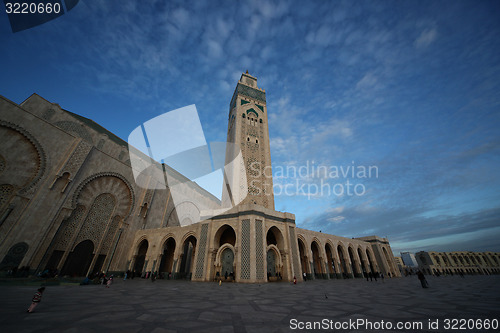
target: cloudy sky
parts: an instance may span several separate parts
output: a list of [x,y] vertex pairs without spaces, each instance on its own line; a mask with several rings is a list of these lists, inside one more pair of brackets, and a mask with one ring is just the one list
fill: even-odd
[[[273,164],[276,185],[287,186],[289,195],[276,195],[276,210],[294,212],[298,227],[349,237],[377,235],[389,238],[394,252],[428,250],[500,251],[500,180],[498,176],[500,153],[500,3],[495,1],[134,1],[81,1],[74,9],[59,18],[28,30],[12,33],[7,16],[0,13],[0,94],[19,104],[34,92],[68,110],[94,120],[126,140],[133,129],[150,119],[171,110],[196,104],[207,141],[222,141],[226,139],[229,103],[237,81],[245,69],[258,78],[258,85],[266,90]],[[302,174],[283,173],[278,176],[277,170],[297,170],[302,166]],[[372,171],[371,177],[357,172],[370,166]]]

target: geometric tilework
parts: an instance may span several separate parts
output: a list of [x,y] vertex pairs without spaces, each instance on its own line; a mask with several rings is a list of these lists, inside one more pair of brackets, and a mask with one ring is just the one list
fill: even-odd
[[62,222],[60,228],[57,232],[56,239],[54,245],[54,250],[66,251],[73,236],[77,230],[80,223],[83,218],[85,211],[85,206],[80,205],[74,209],[69,218]]
[[82,240],[91,240],[97,247],[103,235],[115,206],[115,199],[110,193],[105,193],[99,195],[94,201],[90,210],[76,239],[75,244],[79,244]]
[[241,259],[241,279],[250,279],[250,219],[242,220],[242,238]]
[[266,103],[266,97],[265,92],[243,85],[238,83],[236,90],[238,95],[239,94],[244,95],[253,99]]
[[201,229],[200,238],[200,242],[198,252],[197,262],[196,263],[195,278],[200,279],[203,277],[204,269],[204,263],[207,241],[208,227],[208,223],[206,223],[202,225]]
[[261,220],[257,220],[255,221],[256,243],[256,280],[260,280],[264,279],[264,260],[263,237],[263,229],[262,222]]
[[14,191],[14,187],[12,185],[4,184],[5,185],[0,185],[0,208],[9,201],[12,196]]
[[72,132],[76,134],[79,137],[86,141],[87,143],[92,144],[93,144],[92,136],[89,133],[84,127],[79,124],[75,122],[69,121],[59,121],[55,123],[54,124],[54,125],[68,132]]
[[0,155],[0,174],[5,170],[6,166],[6,162],[4,158]]
[[115,216],[112,221],[111,223],[108,231],[101,247],[100,254],[106,255],[110,248],[111,248],[112,242],[113,240],[119,225],[120,220],[121,220],[120,216]]
[[81,167],[92,147],[89,144],[82,140],[75,149],[68,160],[65,165],[59,173],[59,175],[63,175],[63,173],[67,172],[71,175],[70,178],[74,178],[77,172]]
[[43,119],[47,121],[49,121],[55,113],[55,110],[53,109],[48,109],[43,113],[42,118]]

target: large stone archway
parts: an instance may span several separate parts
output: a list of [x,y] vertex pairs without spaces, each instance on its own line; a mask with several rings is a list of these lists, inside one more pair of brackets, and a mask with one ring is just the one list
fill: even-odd
[[[266,243],[267,247],[266,258],[267,266],[268,280],[274,281],[275,280],[283,280],[281,279],[289,280],[288,271],[284,267],[285,263],[287,259],[282,255],[285,251],[285,243],[283,235],[280,229],[275,226],[273,226],[268,229],[266,236]],[[274,268],[270,269],[274,264]],[[271,279],[269,279],[269,275],[271,275]]]
[[175,239],[173,237],[169,237],[164,243],[163,247],[163,251],[161,255],[161,259],[159,268],[159,272],[167,277],[171,277],[173,271],[174,255],[175,255],[176,243]]
[[180,265],[179,270],[176,277],[183,279],[191,279],[194,266],[194,260],[196,253],[197,238],[193,235],[187,236],[182,244],[182,252],[180,256]]
[[61,275],[80,276],[86,276],[91,264],[93,258],[94,244],[89,240],[84,240],[78,244],[72,252],[68,256],[61,272]]
[[314,272],[314,277],[317,278],[324,278],[324,275],[322,262],[322,258],[320,250],[320,245],[316,242],[318,241],[313,241],[311,244],[312,257],[313,261],[312,264]]
[[339,244],[337,247],[337,251],[339,256],[340,264],[340,272],[343,278],[347,278],[352,277],[352,272],[350,268],[350,264],[348,260],[347,253],[347,252],[343,246],[343,245]]
[[369,269],[368,260],[363,254],[362,250],[359,246],[357,249],[358,258],[360,259],[361,265],[362,273],[364,277],[368,276]]
[[236,243],[236,233],[234,229],[230,226],[226,224],[225,224],[218,229],[214,237],[214,244],[216,244],[219,248],[225,244],[230,244],[234,247]]
[[133,274],[137,276],[141,276],[143,272],[144,267],[146,263],[146,256],[148,249],[149,245],[148,241],[145,239],[140,242],[140,243],[138,247],[136,256],[135,257],[133,269]]
[[360,269],[360,264],[356,255],[356,253],[351,245],[348,248],[349,260],[350,258],[352,272],[354,276],[354,277],[358,278],[362,277],[361,268]]
[[366,250],[366,254],[368,259],[370,272],[371,270],[371,273],[375,273],[378,269],[377,265],[376,267],[376,262],[374,258],[372,253],[370,252],[368,248]]
[[[236,253],[235,250],[236,242],[237,238],[236,233],[232,226],[225,224],[218,228],[214,236],[214,245],[217,250],[215,255],[213,258],[213,268],[212,275],[214,279],[218,279],[222,278],[226,280],[225,275],[226,271],[231,280],[235,278],[236,270],[234,266]],[[227,249],[230,249],[231,253]]]
[[325,248],[326,259],[327,265],[327,275],[328,273],[330,278],[335,278],[337,273],[336,271],[335,262],[334,258],[332,245],[330,243],[326,243]]
[[302,272],[303,275],[305,273],[308,278],[312,277],[311,276],[311,272],[310,271],[308,255],[306,245],[305,247],[305,243],[299,236],[298,241],[299,253]]
[[90,240],[94,245],[94,256],[91,266],[93,271],[107,270],[112,260],[114,249],[119,240],[116,236],[126,218],[130,215],[134,202],[134,194],[128,181],[118,173],[104,172],[87,177],[80,183],[70,198],[65,202],[73,208],[69,217],[63,217],[68,211],[60,213],[60,223],[51,243],[48,247],[40,266],[53,271],[62,268],[73,247],[84,240]]

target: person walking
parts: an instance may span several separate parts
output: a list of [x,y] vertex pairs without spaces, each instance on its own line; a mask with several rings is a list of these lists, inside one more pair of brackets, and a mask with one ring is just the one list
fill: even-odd
[[106,288],[110,288],[111,284],[112,286],[113,280],[113,275],[112,273],[106,283]]
[[428,284],[426,279],[424,275],[421,271],[418,271],[417,274],[417,276],[421,283],[423,289],[424,288],[428,288]]
[[32,299],[32,303],[30,307],[29,307],[27,311],[28,313],[32,313],[37,305],[41,302],[42,295],[45,289],[45,287],[40,287],[34,295]]

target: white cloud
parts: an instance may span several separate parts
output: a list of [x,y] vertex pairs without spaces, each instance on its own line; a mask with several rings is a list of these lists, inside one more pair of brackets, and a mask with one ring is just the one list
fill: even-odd
[[333,207],[326,210],[326,213],[335,213],[339,214],[343,212],[344,210],[344,206],[340,206],[338,207]]
[[268,19],[281,17],[287,12],[288,8],[287,2],[283,1],[258,0],[253,3],[256,10],[263,16]]
[[333,217],[327,219],[328,222],[332,222],[337,224],[340,223],[345,220],[345,217],[343,216],[337,216]]
[[306,37],[306,41],[309,43],[318,45],[323,47],[332,44],[332,39],[335,35],[328,26],[321,26],[317,31],[313,32],[309,32]]
[[436,39],[437,35],[437,31],[433,28],[434,29],[427,29],[423,31],[420,35],[414,42],[414,46],[418,49],[422,49],[427,47]]
[[208,51],[208,55],[211,60],[213,60],[220,59],[221,55],[222,57],[223,51],[222,47],[217,41],[213,40],[208,40],[207,43]]
[[378,81],[374,74],[370,72],[370,73],[365,74],[365,75],[361,80],[357,82],[356,87],[356,89],[360,90],[363,89],[372,88],[376,86],[378,82]]

